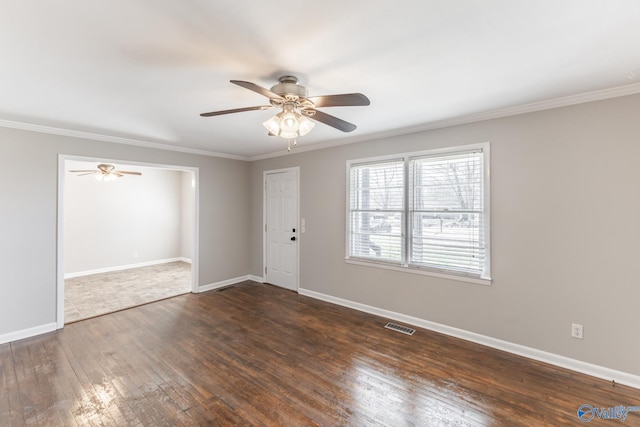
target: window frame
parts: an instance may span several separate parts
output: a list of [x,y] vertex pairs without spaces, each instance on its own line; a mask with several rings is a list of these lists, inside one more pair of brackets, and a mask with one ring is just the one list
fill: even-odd
[[[402,153],[366,158],[347,160],[346,165],[346,203],[345,246],[345,262],[351,264],[381,268],[461,281],[485,285],[491,285],[491,256],[490,203],[490,142],[441,148],[421,151]],[[410,164],[412,159],[423,157],[434,157],[468,152],[481,151],[483,155],[482,169],[483,189],[484,194],[483,203],[485,256],[484,269],[481,274],[477,274],[441,268],[411,264],[409,259],[411,243],[410,202],[412,189],[410,179]],[[374,258],[350,256],[352,232],[351,227],[351,169],[355,166],[383,163],[391,161],[402,161],[404,165],[403,170],[403,202],[401,232],[401,249],[402,257],[400,263],[378,260]]]

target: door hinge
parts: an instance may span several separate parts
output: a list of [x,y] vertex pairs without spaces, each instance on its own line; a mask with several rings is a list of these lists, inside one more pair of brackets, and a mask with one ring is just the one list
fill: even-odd
[[265,275],[267,272],[267,266],[265,266]]

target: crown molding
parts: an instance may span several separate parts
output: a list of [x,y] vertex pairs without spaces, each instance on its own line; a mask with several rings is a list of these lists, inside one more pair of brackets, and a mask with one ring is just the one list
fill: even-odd
[[0,119],[0,127],[10,128],[37,132],[99,141],[157,149],[192,154],[246,161],[250,158],[242,156],[184,147],[141,140],[114,136],[87,132],[55,127],[12,121]]
[[[627,85],[557,98],[484,112],[471,114],[454,118],[431,122],[416,126],[394,129],[376,133],[359,135],[352,137],[304,146],[297,146],[294,152],[303,152],[323,149],[338,146],[411,134],[460,125],[546,110],[631,95],[640,93],[640,83]],[[249,157],[248,161],[254,161],[287,155],[286,149],[280,151]]]

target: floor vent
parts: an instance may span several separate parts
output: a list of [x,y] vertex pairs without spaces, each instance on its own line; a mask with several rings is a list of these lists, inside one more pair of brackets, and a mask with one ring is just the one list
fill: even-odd
[[227,286],[219,288],[216,289],[217,292],[221,292],[234,288],[234,286],[232,285],[228,285],[230,286]]
[[414,329],[410,328],[392,323],[388,323],[385,325],[385,329],[386,328],[400,332],[408,335],[412,335],[417,331]]

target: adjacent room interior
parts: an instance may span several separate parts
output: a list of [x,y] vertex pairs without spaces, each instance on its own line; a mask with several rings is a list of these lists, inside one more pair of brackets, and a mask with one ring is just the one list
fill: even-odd
[[60,255],[64,260],[64,324],[81,320],[160,300],[192,291],[192,264],[195,230],[195,176],[194,172],[120,163],[106,174],[97,165],[111,165],[106,161],[65,160],[62,215],[64,250]]
[[23,0],[4,3],[0,19],[0,271],[0,425],[355,425],[529,426],[610,423],[640,424],[640,354],[637,270],[640,242],[640,119],[640,3],[636,0],[366,0],[307,2],[171,1],[50,2]]

